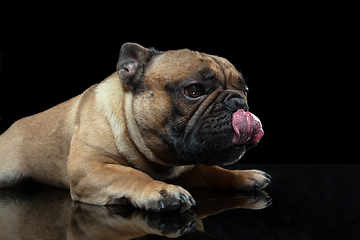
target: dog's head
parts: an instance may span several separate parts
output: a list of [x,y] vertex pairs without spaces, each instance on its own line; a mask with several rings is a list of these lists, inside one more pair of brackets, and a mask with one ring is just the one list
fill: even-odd
[[128,86],[126,90],[132,93],[132,106],[131,113],[134,123],[129,132],[136,132],[141,135],[142,140],[138,147],[146,157],[151,152],[149,159],[165,165],[185,165],[190,164],[223,165],[234,163],[251,147],[259,141],[263,134],[260,120],[248,111],[247,95],[248,89],[242,76],[230,62],[223,58],[185,49],[181,50],[161,52],[144,48],[138,44],[128,43],[122,46],[117,67],[120,79]]

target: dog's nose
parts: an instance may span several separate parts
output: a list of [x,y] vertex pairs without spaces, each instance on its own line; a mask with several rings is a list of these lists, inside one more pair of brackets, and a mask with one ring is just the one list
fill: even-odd
[[237,97],[233,97],[226,100],[225,103],[226,108],[233,112],[237,112],[235,111],[242,109],[246,111],[248,111],[248,105],[244,99],[242,98]]

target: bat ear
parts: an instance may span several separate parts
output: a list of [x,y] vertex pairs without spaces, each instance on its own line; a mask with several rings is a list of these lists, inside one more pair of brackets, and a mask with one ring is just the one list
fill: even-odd
[[140,79],[143,74],[145,67],[150,61],[151,58],[156,54],[155,50],[148,49],[138,44],[134,43],[126,43],[121,46],[119,59],[117,65],[117,71],[121,80],[127,85],[134,89],[140,85]]

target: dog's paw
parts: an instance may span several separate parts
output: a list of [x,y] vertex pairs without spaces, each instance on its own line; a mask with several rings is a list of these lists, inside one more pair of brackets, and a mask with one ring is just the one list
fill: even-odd
[[233,185],[235,189],[244,190],[249,190],[262,189],[266,187],[270,182],[271,184],[271,176],[268,174],[262,171],[258,170],[234,170],[235,178],[233,184]]
[[146,186],[137,194],[131,200],[136,207],[157,213],[167,211],[173,211],[177,210],[184,211],[191,207],[196,205],[195,201],[189,192],[183,188],[179,186],[174,185],[165,183],[160,181],[155,181]]

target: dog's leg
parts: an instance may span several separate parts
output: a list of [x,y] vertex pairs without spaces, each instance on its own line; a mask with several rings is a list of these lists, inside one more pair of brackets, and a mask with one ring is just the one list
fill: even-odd
[[68,171],[70,182],[70,189],[73,200],[79,201],[91,204],[102,205],[131,203],[133,206],[150,211],[159,212],[167,210],[178,210],[176,209],[186,210],[196,203],[190,193],[181,187],[155,180],[145,173],[130,167],[120,165],[114,160],[102,153],[90,150],[86,151],[86,147],[75,156],[71,155],[68,162]]
[[217,166],[211,166],[197,165],[190,171],[182,175],[178,178],[171,181],[175,184],[178,184],[185,187],[213,188],[230,189],[247,190],[262,189],[266,187],[270,182],[270,175],[266,173],[259,170],[227,170]]

